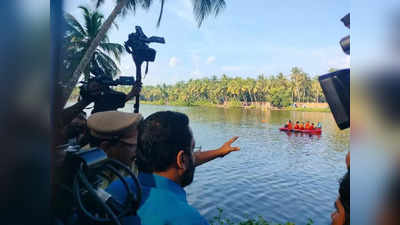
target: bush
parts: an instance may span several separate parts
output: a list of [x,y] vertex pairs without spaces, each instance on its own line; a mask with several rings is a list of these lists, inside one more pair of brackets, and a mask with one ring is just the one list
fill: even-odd
[[277,88],[272,88],[270,92],[270,96],[269,99],[271,103],[272,106],[279,107],[279,108],[284,107],[290,106],[292,103],[291,93],[289,89],[285,89],[284,87],[281,87]]

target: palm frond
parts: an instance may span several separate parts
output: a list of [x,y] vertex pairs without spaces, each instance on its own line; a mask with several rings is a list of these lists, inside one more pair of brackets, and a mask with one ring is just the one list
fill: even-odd
[[223,0],[192,0],[193,6],[193,12],[198,23],[199,28],[200,27],[205,18],[211,14],[212,14],[213,12],[216,17],[220,12],[226,5],[225,1]]
[[[82,12],[84,19],[84,23],[80,24],[73,16],[66,14],[67,26],[67,31],[64,37],[63,46],[65,53],[63,61],[64,70],[72,72],[76,70],[76,69],[90,45],[102,27],[104,16],[95,10],[93,11],[81,5]],[[87,67],[83,69],[84,73],[87,75],[94,66],[101,69],[105,73],[114,76],[120,71],[116,62],[120,62],[120,56],[123,52],[125,48],[121,45],[116,43],[110,43],[108,36],[106,34],[93,55]],[[114,57],[110,57],[111,54]]]
[[112,53],[115,58],[118,62],[120,61],[120,57],[124,50],[124,47],[121,45],[117,43],[102,43],[99,45],[101,49],[108,53]]
[[99,8],[103,3],[104,5],[105,0],[96,0],[96,9]]
[[118,24],[114,21],[111,23],[117,28],[115,29],[119,30],[119,28]]
[[78,6],[78,8],[82,9],[85,16],[86,15],[90,15],[90,12],[88,8],[84,6],[80,5],[82,6]]
[[67,25],[67,29],[70,28],[72,29],[70,30],[76,30],[76,33],[79,34],[85,35],[86,33],[86,31],[85,30],[77,20],[75,17],[68,13],[64,13],[66,14],[64,15]]
[[142,8],[147,9],[149,9],[151,5],[153,2],[153,0],[142,0],[138,1],[140,2]]
[[100,51],[98,51],[95,59],[102,68],[103,70],[106,74],[110,74],[113,77],[115,77],[120,71],[118,67],[112,58]]
[[121,14],[122,16],[126,16],[126,15],[130,10],[134,15],[136,11],[137,1],[139,0],[129,0],[126,6],[122,9]]
[[161,22],[163,11],[165,0],[161,0],[161,6],[159,15],[157,23],[157,27],[159,27]]

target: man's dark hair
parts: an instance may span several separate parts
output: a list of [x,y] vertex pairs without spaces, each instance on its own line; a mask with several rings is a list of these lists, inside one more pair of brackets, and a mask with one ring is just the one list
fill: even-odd
[[139,171],[148,173],[164,171],[168,169],[175,161],[178,153],[182,149],[186,154],[191,154],[191,147],[192,135],[189,126],[189,118],[183,113],[168,111],[160,111],[162,112],[157,112],[147,117],[139,126],[138,146],[137,147],[136,164],[139,170]]
[[350,170],[347,171],[347,172],[340,181],[339,188],[339,193],[340,197],[339,198],[345,210],[345,225],[349,225],[350,223]]

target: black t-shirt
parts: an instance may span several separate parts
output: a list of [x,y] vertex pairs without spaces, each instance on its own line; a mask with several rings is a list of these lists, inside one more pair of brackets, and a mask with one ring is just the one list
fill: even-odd
[[116,110],[119,108],[123,108],[125,105],[126,100],[127,96],[125,93],[112,90],[106,92],[103,96],[97,98],[94,103],[94,109],[92,110],[92,114],[98,112],[114,110]]

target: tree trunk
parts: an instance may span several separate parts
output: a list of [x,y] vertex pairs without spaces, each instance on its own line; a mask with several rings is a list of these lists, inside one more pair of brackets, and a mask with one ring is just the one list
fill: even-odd
[[294,91],[293,88],[291,92],[292,98],[292,102],[295,102],[294,97]]
[[250,102],[253,102],[254,101],[250,91],[248,91],[248,94],[250,98]]
[[253,93],[253,101],[256,102],[257,101],[255,93]]
[[91,43],[88,49],[85,53],[80,62],[76,68],[70,80],[66,85],[63,91],[63,105],[65,106],[82,72],[86,67],[99,44],[104,39],[105,35],[110,28],[112,24],[116,17],[120,14],[122,9],[125,7],[129,0],[120,0],[115,7],[110,15],[104,23],[95,38]]

